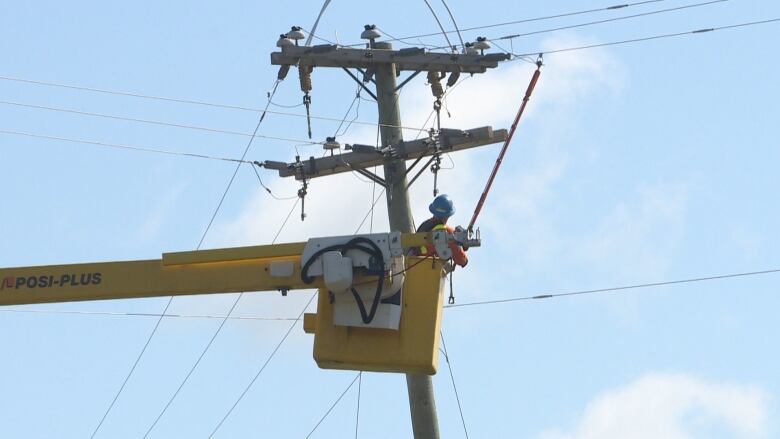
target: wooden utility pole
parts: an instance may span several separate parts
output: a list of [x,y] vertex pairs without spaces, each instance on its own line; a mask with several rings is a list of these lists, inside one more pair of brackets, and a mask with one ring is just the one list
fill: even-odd
[[[271,56],[272,63],[283,66],[299,66],[302,74],[309,75],[315,67],[332,67],[341,68],[377,101],[381,138],[381,148],[364,145],[351,145],[352,152],[288,163],[276,162],[265,162],[264,167],[277,170],[282,177],[293,176],[300,181],[339,173],[355,171],[367,176],[385,188],[391,232],[414,232],[414,222],[410,207],[407,174],[426,157],[435,157],[440,154],[505,141],[507,131],[485,127],[468,130],[440,130],[429,138],[407,142],[403,140],[398,90],[419,73],[431,73],[442,79],[449,73],[454,81],[462,73],[483,73],[489,68],[497,68],[498,62],[507,59],[506,54],[487,54],[430,53],[420,47],[394,50],[390,42],[376,42],[372,39],[365,49],[343,47],[332,45],[310,46],[285,45]],[[432,380],[429,375],[407,374],[406,378],[414,437],[418,439],[439,439],[439,429]],[[411,71],[411,75],[399,87],[396,78],[403,71]],[[384,177],[373,174],[367,168],[383,165]],[[376,93],[371,93],[366,84],[373,81],[376,86]],[[355,69],[363,76],[362,81],[349,69]],[[407,160],[416,160],[408,169]]]
[[[384,148],[395,145],[404,145],[400,114],[399,97],[396,87],[396,66],[390,62],[376,67],[376,90],[382,147]],[[384,179],[386,183],[386,195],[390,227],[391,231],[410,233],[414,232],[414,222],[410,206],[407,180],[406,175],[407,167],[405,159],[388,160],[384,165]],[[414,437],[438,439],[439,433],[437,413],[431,375],[407,374],[406,379]],[[375,43],[376,49],[392,50],[392,43]],[[405,155],[405,150],[399,150],[400,156]]]

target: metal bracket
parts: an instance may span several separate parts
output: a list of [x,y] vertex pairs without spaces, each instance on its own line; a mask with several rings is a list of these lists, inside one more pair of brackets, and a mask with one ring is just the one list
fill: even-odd
[[365,91],[376,101],[377,101],[377,97],[370,89],[366,87],[364,83],[348,69],[346,67],[342,67],[342,68],[360,87]]
[[396,86],[394,90],[398,91],[419,74],[423,71],[421,70],[417,70],[406,78],[406,79]]

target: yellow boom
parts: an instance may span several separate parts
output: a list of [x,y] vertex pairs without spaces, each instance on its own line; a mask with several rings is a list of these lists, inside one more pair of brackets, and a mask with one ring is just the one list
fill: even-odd
[[[314,357],[321,368],[435,374],[438,361],[438,332],[441,324],[442,294],[442,261],[426,261],[420,258],[406,258],[402,293],[399,303],[400,320],[395,329],[378,329],[369,325],[340,324],[336,321],[333,294],[326,287],[322,276],[314,277],[310,284],[301,280],[302,259],[307,242],[171,253],[162,254],[162,259],[8,268],[0,269],[0,306],[60,302],[138,298],[254,291],[283,291],[319,288],[318,314],[306,314],[303,329],[315,334]],[[433,233],[401,234],[401,247],[405,250],[431,244],[442,237]],[[354,285],[376,284],[378,278],[376,274],[355,273]],[[353,297],[346,295],[339,299],[339,306],[356,306]],[[387,278],[380,282],[389,283]]]

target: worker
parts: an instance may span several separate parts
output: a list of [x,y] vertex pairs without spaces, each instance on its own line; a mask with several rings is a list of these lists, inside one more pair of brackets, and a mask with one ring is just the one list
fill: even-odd
[[[446,224],[448,220],[455,212],[455,208],[452,200],[447,194],[442,194],[437,196],[429,206],[429,211],[434,215],[424,222],[418,227],[417,232],[428,232],[440,230],[447,230],[448,233],[453,233],[456,229]],[[452,251],[452,262],[457,265],[464,267],[468,264],[468,258],[463,248],[455,242],[450,242],[449,246]],[[425,256],[436,253],[433,245],[427,245],[419,248],[418,255]]]

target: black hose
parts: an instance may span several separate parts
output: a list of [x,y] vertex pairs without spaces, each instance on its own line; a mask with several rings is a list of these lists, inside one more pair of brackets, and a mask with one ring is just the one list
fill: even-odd
[[[359,250],[368,254],[376,259],[381,270],[377,275],[377,288],[370,310],[366,311],[365,305],[354,287],[350,289],[356,301],[363,323],[367,324],[371,322],[375,316],[380,302],[384,278],[384,256],[380,248],[370,239],[363,237],[356,237],[344,244],[333,245],[316,251],[303,265],[301,271],[301,279],[304,283],[309,284],[313,282],[314,278],[308,275],[308,270],[315,260],[323,254],[330,251],[340,251],[343,256],[350,250]],[[368,244],[370,248],[365,247],[357,244]]]

